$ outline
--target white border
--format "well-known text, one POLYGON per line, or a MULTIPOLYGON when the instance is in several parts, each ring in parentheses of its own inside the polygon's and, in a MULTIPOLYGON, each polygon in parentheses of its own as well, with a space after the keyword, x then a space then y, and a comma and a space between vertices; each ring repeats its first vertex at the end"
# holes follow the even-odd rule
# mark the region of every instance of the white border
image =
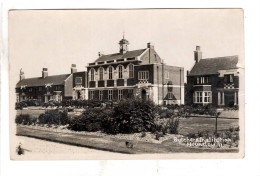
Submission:
POLYGON ((75 0, 71 1, 65 0, 61 1, 47 0, 43 1, 23 0, 6 0, 0 4, 1 8, 1 35, 1 65, 1 134, 1 165, 0 171, 2 176, 13 175, 34 175, 122 175, 126 176, 141 175, 217 175, 251 175, 260 175, 259 162, 260 164, 259 135, 260 134, 259 127, 260 123, 259 110, 259 78, 258 73, 260 56, 259 55, 260 25, 259 21, 260 13, 260 1, 255 0, 251 1, 236 0, 214 1, 199 0, 165 1, 142 1, 138 0, 126 1, 119 0, 113 1, 98 0, 94 1, 79 1, 75 0), (77 8, 243 8, 245 15, 245 45, 246 52, 245 56, 246 72, 246 141, 246 153, 244 159, 222 160, 191 160, 137 161, 44 161, 10 161, 9 156, 9 121, 8 116, 9 112, 8 87, 8 71, 7 48, 7 21, 8 9, 22 9, 26 9, 77 8))

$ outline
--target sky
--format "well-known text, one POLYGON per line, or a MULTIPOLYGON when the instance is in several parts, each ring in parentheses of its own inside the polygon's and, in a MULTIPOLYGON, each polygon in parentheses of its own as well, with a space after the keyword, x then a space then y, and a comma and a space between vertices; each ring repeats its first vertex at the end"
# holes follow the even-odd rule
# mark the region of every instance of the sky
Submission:
POLYGON ((18 10, 9 12, 9 59, 10 77, 16 83, 19 79, 19 72, 22 67, 26 78, 41 76, 42 67, 48 68, 49 75, 65 74, 70 73, 71 64, 76 64, 79 71, 86 71, 85 67, 88 63, 93 62, 97 59, 99 50, 106 54, 108 54, 120 52, 118 43, 125 32, 125 37, 130 43, 129 50, 141 49, 146 48, 148 42, 152 42, 157 52, 167 65, 171 65, 184 67, 185 71, 190 70, 194 64, 194 52, 196 45, 201 46, 202 53, 202 57, 206 58, 238 55, 241 61, 244 56, 244 44, 243 11, 239 9, 165 9, 161 10, 157 9, 150 10, 18 10))

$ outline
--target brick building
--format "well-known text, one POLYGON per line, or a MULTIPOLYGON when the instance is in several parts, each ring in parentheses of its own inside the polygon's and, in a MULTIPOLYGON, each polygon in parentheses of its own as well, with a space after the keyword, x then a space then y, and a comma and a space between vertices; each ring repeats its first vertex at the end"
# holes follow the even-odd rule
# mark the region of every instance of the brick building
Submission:
POLYGON ((40 103, 47 102, 51 100, 54 100, 59 102, 66 99, 71 99, 72 97, 72 79, 73 81, 72 73, 70 74, 57 75, 53 76, 48 76, 48 70, 47 68, 43 68, 42 73, 42 77, 30 78, 26 79, 24 73, 21 69, 20 74, 20 79, 18 83, 16 85, 16 96, 17 102, 29 100, 36 100, 40 103))
POLYGON ((194 50, 194 55, 195 63, 191 71, 187 71, 187 83, 185 97, 185 104, 192 105, 190 104, 205 105, 211 104, 212 106, 224 107, 222 106, 231 107, 238 104, 239 82, 239 69, 237 66, 238 60, 238 56, 232 56, 220 57, 214 58, 202 59, 202 53, 198 45, 195 52, 194 50))
POLYGON ((40 102, 45 102, 52 100, 61 101, 65 99, 83 99, 90 99, 104 101, 117 101, 123 98, 134 97, 139 97, 145 99, 151 99, 157 104, 184 104, 184 69, 180 67, 165 65, 162 61, 160 57, 154 49, 154 45, 150 43, 147 43, 147 48, 132 51, 128 51, 129 42, 124 38, 119 41, 119 52, 113 54, 105 55, 99 52, 98 57, 93 63, 89 63, 87 67, 87 71, 77 72, 76 65, 72 63, 71 72, 70 74, 52 76, 48 76, 47 68, 44 68, 42 72, 42 77, 25 79, 23 71, 20 74, 20 81, 16 84, 17 101, 36 99, 40 102))
POLYGON ((162 60, 154 48, 153 44, 147 42, 147 48, 130 51, 128 49, 129 42, 124 38, 119 41, 119 52, 117 53, 105 55, 99 52, 98 57, 93 63, 89 63, 87 67, 88 81, 88 98, 105 101, 117 101, 123 98, 136 96, 145 99, 151 99, 157 104, 184 104, 184 74, 183 76, 184 69, 180 67, 170 66, 162 63, 162 60))

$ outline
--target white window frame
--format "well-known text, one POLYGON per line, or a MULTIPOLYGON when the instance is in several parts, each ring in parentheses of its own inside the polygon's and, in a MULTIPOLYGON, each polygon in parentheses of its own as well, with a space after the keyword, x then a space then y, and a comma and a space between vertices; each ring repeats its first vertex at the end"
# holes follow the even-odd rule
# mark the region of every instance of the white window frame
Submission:
POLYGON ((103 67, 100 67, 99 70, 99 80, 102 81, 103 79, 104 70, 103 67))
POLYGON ((99 100, 102 101, 103 99, 103 90, 99 90, 99 100))
POLYGON ((129 78, 134 78, 134 65, 133 64, 129 64, 129 78))
POLYGON ((149 71, 139 71, 138 74, 138 80, 148 80, 149 78, 149 71))
POLYGON ((90 81, 95 81, 95 72, 94 68, 91 68, 90 73, 90 81))
POLYGON ((194 103, 203 104, 212 103, 212 92, 210 91, 195 91, 193 95, 193 101, 194 103))
POLYGON ((94 91, 92 89, 90 92, 90 100, 93 100, 94 98, 94 91))
POLYGON ((121 100, 123 97, 123 89, 118 89, 118 100, 121 100))
POLYGON ((113 90, 111 89, 109 90, 108 91, 108 100, 112 100, 113 98, 113 90))
POLYGON ((108 67, 109 74, 109 78, 107 79, 112 80, 113 78, 113 67, 111 66, 108 67))
POLYGON ((123 79, 123 67, 124 66, 120 65, 118 67, 118 77, 119 79, 123 79))

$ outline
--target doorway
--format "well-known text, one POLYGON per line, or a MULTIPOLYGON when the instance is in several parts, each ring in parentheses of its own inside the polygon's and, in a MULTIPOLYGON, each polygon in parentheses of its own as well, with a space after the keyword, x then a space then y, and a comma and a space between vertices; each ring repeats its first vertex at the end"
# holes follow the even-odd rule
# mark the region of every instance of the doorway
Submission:
POLYGON ((146 94, 146 90, 144 88, 141 93, 142 100, 146 100, 147 96, 146 94))

